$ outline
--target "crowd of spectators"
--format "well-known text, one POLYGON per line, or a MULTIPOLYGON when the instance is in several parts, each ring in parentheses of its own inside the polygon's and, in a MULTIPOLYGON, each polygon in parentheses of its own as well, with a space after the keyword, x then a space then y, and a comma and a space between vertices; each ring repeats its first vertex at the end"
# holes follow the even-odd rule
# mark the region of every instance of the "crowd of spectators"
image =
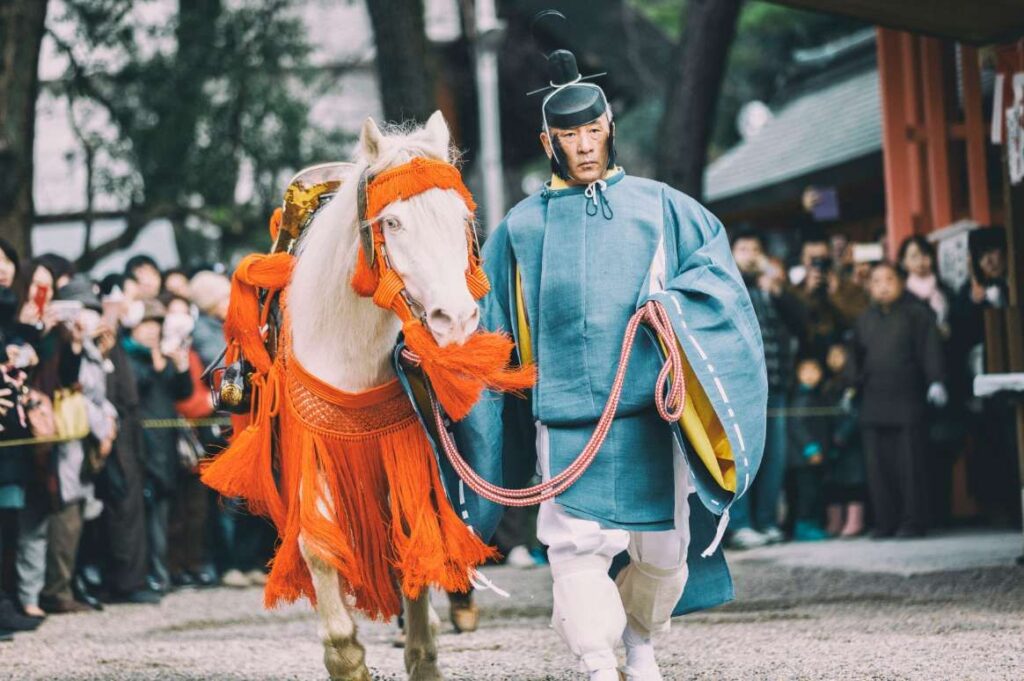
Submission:
MULTIPOLYGON (((219 498, 198 479, 201 459, 225 446, 225 432, 201 375, 220 356, 231 282, 216 268, 160 270, 153 258, 136 255, 124 270, 95 282, 59 255, 45 254, 26 261, 0 239, 0 640, 36 627, 46 616, 104 608, 104 603, 158 603, 169 589, 261 585, 275 535, 266 521, 247 514, 239 500, 219 498)), ((904 241, 892 262, 882 258, 883 246, 806 238, 794 267, 768 255, 759 232, 737 230, 731 244, 762 330, 769 387, 769 419, 763 463, 751 491, 734 505, 728 544, 738 550, 782 541, 856 537, 870 531, 875 538, 918 537, 950 520, 954 461, 966 456, 967 487, 983 518, 998 524, 1020 524, 1012 407, 998 398, 978 399, 971 388, 974 376, 983 372, 986 310, 1007 305, 1005 234, 994 226, 970 233, 970 279, 956 292, 941 282, 933 243, 917 235, 904 241)), ((530 518, 508 516, 497 538, 510 563, 524 568, 543 561, 543 553, 527 535, 530 518)))
POLYGON ((969 234, 970 277, 960 290, 952 291, 941 281, 934 244, 920 235, 907 238, 892 261, 883 258, 883 244, 852 244, 815 235, 802 243, 798 263, 792 268, 768 256, 761 233, 739 230, 732 237, 733 254, 748 288, 763 334, 769 385, 769 419, 763 463, 749 494, 735 503, 729 545, 740 550, 790 539, 802 541, 855 537, 869 531, 876 538, 912 538, 950 521, 954 461, 965 455, 967 487, 984 520, 994 524, 1019 524, 1018 479, 1011 407, 999 397, 980 399, 973 396, 973 377, 984 372, 985 310, 1007 305, 1005 235, 1000 226, 975 229, 969 234))
POLYGON ((224 585, 242 587, 262 583, 273 543, 273 529, 264 521, 247 514, 237 500, 219 499, 198 480, 199 460, 224 446, 225 427, 215 418, 212 397, 202 379, 204 368, 219 357, 224 345, 222 329, 230 291, 229 278, 214 268, 161 271, 152 257, 130 258, 124 271, 95 282, 59 255, 45 254, 26 261, 7 243, 0 239, 0 640, 36 627, 47 616, 104 608, 104 603, 156 604, 169 589, 224 585))

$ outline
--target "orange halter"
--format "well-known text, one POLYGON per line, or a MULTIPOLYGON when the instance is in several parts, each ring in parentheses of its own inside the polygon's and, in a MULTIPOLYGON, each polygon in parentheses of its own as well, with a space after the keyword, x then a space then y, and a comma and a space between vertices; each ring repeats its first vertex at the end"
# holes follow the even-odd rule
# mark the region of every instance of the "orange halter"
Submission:
MULTIPOLYGON (((375 304, 382 308, 393 310, 404 323, 417 320, 412 308, 414 302, 407 292, 401 277, 394 270, 387 255, 384 237, 379 218, 381 211, 389 204, 399 200, 407 199, 431 189, 451 189, 458 193, 472 215, 475 211, 476 205, 457 168, 446 162, 416 156, 409 162, 387 170, 372 178, 362 177, 359 184, 360 231, 363 247, 358 254, 356 267, 350 283, 360 296, 372 297, 375 304)), ((469 247, 469 266, 465 274, 470 293, 479 301, 489 290, 490 284, 481 266, 475 236, 471 225, 466 228, 469 247)))
MULTIPOLYGON (((359 251, 351 285, 359 295, 372 298, 379 307, 392 310, 400 318, 407 348, 415 354, 421 367, 430 379, 432 389, 448 415, 457 420, 462 419, 477 401, 485 388, 505 392, 518 392, 532 387, 537 378, 534 365, 510 366, 510 360, 514 345, 512 339, 503 333, 482 331, 475 333, 463 345, 440 347, 413 308, 421 307, 408 293, 402 280, 389 261, 379 217, 381 211, 392 202, 411 197, 431 189, 450 189, 458 192, 472 215, 476 206, 457 169, 447 162, 417 157, 407 163, 385 171, 372 179, 364 175, 359 183, 360 231, 363 248, 359 251)), ((489 292, 490 284, 482 268, 472 227, 468 225, 469 265, 465 274, 470 293, 478 300, 489 292)))

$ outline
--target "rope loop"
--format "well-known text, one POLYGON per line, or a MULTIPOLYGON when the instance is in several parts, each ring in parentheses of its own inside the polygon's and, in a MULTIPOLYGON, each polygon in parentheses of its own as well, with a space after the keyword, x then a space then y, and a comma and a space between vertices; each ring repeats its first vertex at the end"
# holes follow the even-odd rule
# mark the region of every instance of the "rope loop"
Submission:
MULTIPOLYGON (((514 507, 532 506, 560 495, 579 480, 596 457, 608 434, 616 414, 637 331, 642 323, 650 327, 668 354, 655 385, 655 402, 659 415, 668 422, 679 421, 685 408, 686 390, 682 354, 668 315, 659 301, 649 301, 630 318, 623 338, 618 367, 608 399, 591 437, 575 460, 559 474, 537 485, 522 489, 505 488, 492 484, 474 471, 462 456, 446 426, 445 418, 436 399, 431 395, 433 417, 445 455, 460 478, 475 492, 483 498, 498 504, 514 507)), ((414 365, 419 363, 419 358, 406 348, 402 357, 414 365)))

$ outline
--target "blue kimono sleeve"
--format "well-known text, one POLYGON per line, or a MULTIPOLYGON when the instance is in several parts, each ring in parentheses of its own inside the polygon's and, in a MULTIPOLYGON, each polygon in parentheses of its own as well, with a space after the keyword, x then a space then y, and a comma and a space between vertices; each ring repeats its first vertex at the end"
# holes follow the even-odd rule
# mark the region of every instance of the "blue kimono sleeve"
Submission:
POLYGON ((687 447, 692 478, 702 503, 717 516, 748 489, 759 466, 764 446, 767 409, 767 380, 760 329, 748 293, 733 259, 727 235, 719 220, 693 199, 666 187, 664 207, 666 259, 663 288, 650 296, 661 301, 668 313, 682 350, 703 393, 703 398, 688 388, 689 397, 703 399, 702 411, 713 410, 708 433, 716 456, 728 482, 723 486, 721 479, 709 474, 709 468, 694 452, 698 447, 687 447))
MULTIPOLYGON (((469 415, 453 425, 453 434, 462 455, 476 472, 493 484, 504 486, 522 486, 535 470, 534 430, 529 399, 485 391, 469 415)), ((507 227, 504 221, 488 238, 482 250, 483 267, 491 283, 491 291, 480 301, 481 327, 487 330, 507 333, 515 337, 518 332, 510 311, 513 300, 515 269, 507 227)), ((445 476, 448 489, 456 492, 463 519, 485 540, 490 540, 501 518, 503 508, 478 496, 460 480, 445 462, 445 476)))

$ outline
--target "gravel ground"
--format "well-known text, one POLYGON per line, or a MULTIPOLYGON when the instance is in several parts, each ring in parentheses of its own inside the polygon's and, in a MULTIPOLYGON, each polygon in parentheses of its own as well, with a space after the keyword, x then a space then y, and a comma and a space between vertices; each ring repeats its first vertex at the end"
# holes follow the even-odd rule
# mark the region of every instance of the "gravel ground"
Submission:
MULTIPOLYGON (((774 558, 749 553, 733 565, 740 598, 728 606, 683 618, 657 641, 665 679, 1024 679, 1024 568, 1005 566, 912 575, 844 571, 784 565, 774 558)), ((21 680, 212 679, 238 680, 325 679, 314 616, 305 604, 268 612, 261 609, 259 590, 216 589, 173 593, 160 606, 113 606, 100 613, 49 618, 37 632, 18 635, 13 643, 0 644, 0 678, 21 680)), ((495 567, 487 572, 497 584, 513 592, 510 600, 499 599, 487 592, 478 596, 485 615, 478 633, 457 635, 447 626, 439 641, 441 661, 450 681, 558 681, 582 678, 548 622, 551 602, 549 573, 544 569, 522 571, 495 567)), ((403 679, 401 651, 391 646, 394 626, 362 621, 359 629, 375 679, 403 679)), ((435 599, 443 618, 447 612, 444 596, 435 599)))

